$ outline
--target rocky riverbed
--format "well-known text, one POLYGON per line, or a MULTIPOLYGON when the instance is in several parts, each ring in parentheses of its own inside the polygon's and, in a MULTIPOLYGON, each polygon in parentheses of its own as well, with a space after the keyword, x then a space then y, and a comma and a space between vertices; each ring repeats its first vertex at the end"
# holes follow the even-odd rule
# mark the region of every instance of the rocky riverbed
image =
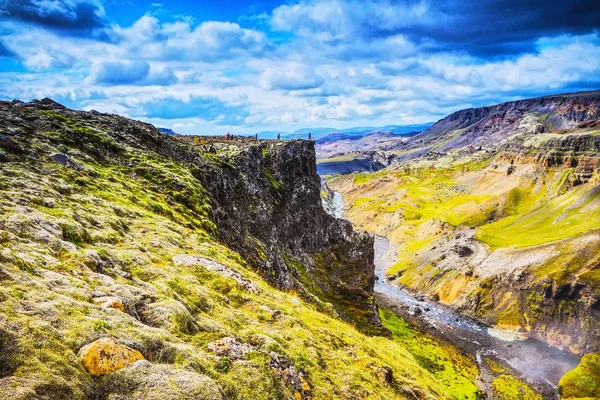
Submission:
POLYGON ((388 280, 385 272, 397 259, 397 247, 384 237, 375 237, 375 260, 377 280, 375 286, 376 297, 380 306, 391 310, 404 319, 439 338, 446 340, 475 357, 480 368, 482 389, 489 393, 493 376, 490 365, 500 364, 515 376, 527 382, 547 399, 558 399, 557 386, 558 382, 565 373, 578 365, 579 358, 572 354, 537 340, 527 338, 523 335, 492 328, 459 314, 450 308, 441 304, 427 299, 422 295, 414 294, 396 285, 388 280))

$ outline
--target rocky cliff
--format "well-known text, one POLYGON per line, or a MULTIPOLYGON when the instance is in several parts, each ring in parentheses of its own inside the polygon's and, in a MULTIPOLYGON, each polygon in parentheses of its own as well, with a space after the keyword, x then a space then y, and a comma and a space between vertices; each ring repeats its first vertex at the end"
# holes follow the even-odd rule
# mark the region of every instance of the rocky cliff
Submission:
POLYGON ((280 288, 298 290, 305 297, 330 310, 366 329, 378 331, 379 320, 372 299, 374 276, 372 239, 367 235, 353 232, 350 222, 333 218, 322 209, 320 194, 320 179, 316 172, 314 143, 306 141, 270 142, 208 140, 215 152, 206 152, 206 146, 194 146, 188 139, 166 135, 150 125, 112 115, 68 110, 48 99, 31 103, 13 102, 0 104, 1 121, 0 158, 3 162, 37 162, 57 153, 67 162, 106 163, 128 168, 131 173, 145 177, 151 182, 150 190, 172 193, 169 200, 220 241, 238 252, 270 282, 280 288), (194 179, 191 183, 183 181, 172 172, 168 174, 154 166, 151 161, 155 156, 187 168, 194 179))
MULTIPOLYGON (((329 216, 322 209, 312 143, 301 141, 277 142, 233 141, 167 136, 150 125, 105 113, 71 111, 47 99, 38 102, 0 102, 0 395, 12 399, 94 400, 151 399, 176 400, 213 399, 243 400, 248 399, 450 398, 456 391, 473 400, 480 394, 474 383, 476 368, 471 360, 447 345, 416 333, 391 337, 367 334, 384 330, 370 298, 373 284, 372 240, 354 232, 348 223, 329 216), (443 375, 430 366, 433 361, 445 363, 443 375), (428 342, 427 353, 421 348, 424 338, 428 342)), ((388 318, 385 327, 406 331, 403 322, 388 318)))

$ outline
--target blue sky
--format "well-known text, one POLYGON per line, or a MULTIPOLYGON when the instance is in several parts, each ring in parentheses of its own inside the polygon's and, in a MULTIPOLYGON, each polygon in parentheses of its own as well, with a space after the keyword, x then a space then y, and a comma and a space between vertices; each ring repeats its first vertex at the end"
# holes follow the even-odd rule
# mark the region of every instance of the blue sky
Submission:
POLYGON ((265 130, 290 131, 304 127, 330 126, 337 127, 399 125, 434 121, 458 109, 547 94, 600 89, 600 3, 596 1, 485 0, 473 1, 445 0, 366 0, 228 1, 42 0, 0 0, 0 98, 29 100, 48 96, 72 108, 116 113, 171 128, 181 133, 247 133, 265 130))

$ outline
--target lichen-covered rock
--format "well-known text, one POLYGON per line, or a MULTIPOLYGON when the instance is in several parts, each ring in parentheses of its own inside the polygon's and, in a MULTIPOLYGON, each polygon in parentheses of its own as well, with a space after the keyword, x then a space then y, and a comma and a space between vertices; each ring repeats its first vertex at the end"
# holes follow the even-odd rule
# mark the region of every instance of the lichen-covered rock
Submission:
POLYGON ((208 377, 189 370, 177 369, 167 365, 155 365, 147 361, 143 360, 131 364, 104 378, 103 386, 106 400, 218 400, 222 399, 220 388, 213 380, 208 377))
POLYGON ((82 166, 74 161, 68 156, 62 153, 55 153, 50 155, 50 158, 54 161, 64 166, 81 172, 85 170, 82 166))
POLYGON ((113 338, 103 338, 89 344, 81 348, 78 355, 82 363, 91 376, 97 376, 109 374, 126 366, 136 361, 144 359, 143 355, 138 351, 116 342, 113 338))
POLYGON ((223 356, 227 357, 232 361, 245 359, 248 353, 255 351, 257 350, 254 347, 248 344, 242 343, 231 337, 226 337, 213 342, 212 342, 207 345, 207 349, 212 352, 219 356, 223 356))
POLYGON ((186 307, 179 301, 171 299, 158 302, 138 305, 136 308, 141 321, 151 326, 168 330, 172 332, 179 332, 193 334, 197 333, 201 329, 198 323, 194 318, 186 307))
POLYGON ((238 272, 218 262, 203 257, 199 257, 182 254, 174 257, 172 260, 175 265, 196 266, 201 266, 210 271, 216 272, 225 277, 234 279, 240 286, 251 293, 258 294, 258 288, 249 280, 245 276, 238 272))
MULTIPOLYGON (((226 337, 210 343, 209 342, 207 349, 217 355, 224 357, 233 362, 245 360, 250 353, 260 353, 266 356, 269 361, 268 364, 273 374, 281 383, 286 391, 292 395, 297 399, 311 399, 311 387, 303 373, 297 370, 289 358, 273 351, 262 350, 246 343, 242 343, 231 337, 226 337)), ((273 341, 272 339, 264 336, 255 338, 258 345, 264 345, 268 340, 273 341)))
POLYGON ((108 296, 101 296, 103 297, 98 297, 93 300, 102 307, 105 308, 110 308, 115 309, 122 312, 125 312, 125 308, 122 301, 118 297, 108 296))

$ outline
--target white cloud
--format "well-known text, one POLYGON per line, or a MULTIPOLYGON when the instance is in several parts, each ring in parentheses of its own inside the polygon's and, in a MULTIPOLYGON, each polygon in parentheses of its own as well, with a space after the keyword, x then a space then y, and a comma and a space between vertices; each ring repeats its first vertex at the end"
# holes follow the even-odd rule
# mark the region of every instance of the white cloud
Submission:
POLYGON ((389 2, 327 0, 280 6, 271 15, 271 27, 292 33, 284 40, 272 40, 268 37, 279 33, 243 28, 242 23, 207 21, 198 24, 185 17, 165 24, 157 16, 145 15, 129 27, 112 26, 115 42, 104 42, 81 37, 63 36, 48 30, 20 26, 12 22, 0 22, 0 27, 11 32, 6 41, 19 54, 28 73, 0 73, 0 96, 6 98, 56 97, 72 106, 132 116, 189 133, 230 131, 235 133, 262 130, 292 130, 309 125, 348 127, 355 125, 377 125, 422 123, 440 118, 459 108, 486 104, 511 99, 521 93, 542 93, 549 90, 557 91, 600 76, 600 39, 599 34, 539 39, 537 51, 510 59, 489 61, 449 52, 433 53, 422 50, 425 45, 397 32, 381 36, 363 34, 372 27, 392 31, 406 24, 430 24, 433 17, 445 18, 422 3, 406 6, 389 2), (172 108, 179 106, 189 108, 187 115, 172 108))

